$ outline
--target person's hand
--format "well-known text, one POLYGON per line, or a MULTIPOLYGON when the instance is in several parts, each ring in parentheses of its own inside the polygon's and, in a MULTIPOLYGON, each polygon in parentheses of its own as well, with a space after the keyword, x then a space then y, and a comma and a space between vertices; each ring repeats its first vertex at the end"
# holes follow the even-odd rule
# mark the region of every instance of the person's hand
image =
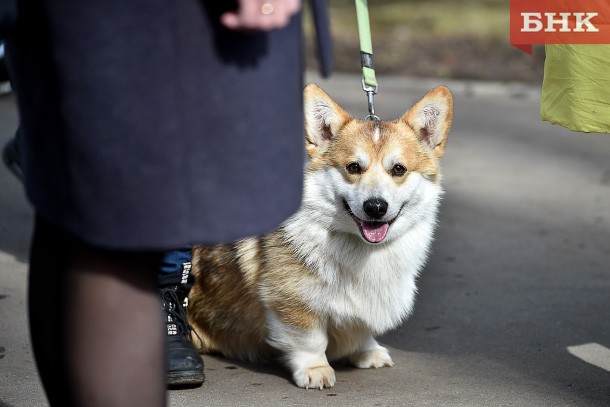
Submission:
POLYGON ((300 11, 301 5, 301 0, 237 0, 238 6, 237 11, 228 12, 221 15, 221 23, 226 27, 233 30, 244 31, 268 31, 285 27, 289 22, 292 16, 300 11))

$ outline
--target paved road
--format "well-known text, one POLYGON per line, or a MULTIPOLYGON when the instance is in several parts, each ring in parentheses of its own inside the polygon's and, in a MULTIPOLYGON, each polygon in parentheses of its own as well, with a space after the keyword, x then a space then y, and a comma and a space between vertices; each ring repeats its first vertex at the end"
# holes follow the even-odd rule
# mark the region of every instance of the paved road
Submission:
MULTIPOLYGON (((444 162, 446 194, 432 256, 420 280, 420 293, 413 316, 399 328, 380 339, 391 348, 396 367, 370 371, 338 367, 338 381, 334 389, 306 391, 294 387, 283 370, 273 366, 250 366, 218 358, 206 358, 208 379, 202 388, 170 392, 171 406, 310 406, 314 405, 371 406, 610 406, 610 135, 579 135, 539 121, 538 93, 530 87, 449 83, 455 94, 455 120, 444 162)), ((25 317, 26 255, 32 215, 18 183, 5 171, 0 171, 0 407, 45 405, 32 360, 25 317)), ((394 118, 439 81, 382 78, 376 111, 383 117, 394 118)), ((317 81, 353 114, 365 114, 365 99, 356 77, 338 75, 329 82, 317 81)), ((17 124, 12 97, 0 98, 0 142, 5 140, 17 124)))

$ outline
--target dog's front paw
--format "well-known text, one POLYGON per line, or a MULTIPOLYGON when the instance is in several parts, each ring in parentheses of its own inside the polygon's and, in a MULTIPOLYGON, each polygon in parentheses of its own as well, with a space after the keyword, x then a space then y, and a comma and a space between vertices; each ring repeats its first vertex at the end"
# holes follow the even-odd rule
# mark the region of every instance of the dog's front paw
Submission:
POLYGON ((365 369, 368 368, 373 368, 390 367, 394 365, 394 363, 391 358, 387 349, 380 346, 377 348, 360 352, 354 355, 350 359, 351 363, 356 367, 365 369))
POLYGON ((294 373, 293 377, 297 386, 308 389, 313 388, 321 389, 332 387, 335 383, 335 373, 332 367, 328 365, 314 367, 301 369, 294 373))

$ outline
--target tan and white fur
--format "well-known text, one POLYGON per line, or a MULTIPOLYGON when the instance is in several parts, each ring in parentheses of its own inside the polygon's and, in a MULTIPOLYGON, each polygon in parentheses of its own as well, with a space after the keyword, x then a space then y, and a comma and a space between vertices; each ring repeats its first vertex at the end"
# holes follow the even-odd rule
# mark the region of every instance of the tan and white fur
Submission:
POLYGON ((328 361, 344 359, 359 368, 377 368, 394 364, 387 350, 373 338, 399 325, 412 311, 416 294, 416 278, 425 263, 433 236, 441 194, 439 159, 444 151, 453 113, 452 95, 446 87, 436 87, 399 119, 392 121, 363 121, 350 116, 316 85, 309 85, 304 91, 307 163, 302 206, 273 233, 224 245, 194 247, 193 252, 193 273, 197 280, 189 296, 189 320, 202 341, 204 352, 219 352, 228 357, 251 361, 280 360, 288 367, 296 384, 304 388, 332 387, 335 383, 335 373, 328 361))

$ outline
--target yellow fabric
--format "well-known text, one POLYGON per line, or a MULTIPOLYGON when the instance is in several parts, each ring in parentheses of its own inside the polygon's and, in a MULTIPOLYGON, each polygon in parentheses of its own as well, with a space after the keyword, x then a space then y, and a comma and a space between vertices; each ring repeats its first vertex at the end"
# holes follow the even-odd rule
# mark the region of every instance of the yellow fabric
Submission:
POLYGON ((546 56, 541 101, 541 116, 542 120, 565 127, 573 131, 583 132, 610 133, 610 45, 549 45, 545 46, 546 56))

